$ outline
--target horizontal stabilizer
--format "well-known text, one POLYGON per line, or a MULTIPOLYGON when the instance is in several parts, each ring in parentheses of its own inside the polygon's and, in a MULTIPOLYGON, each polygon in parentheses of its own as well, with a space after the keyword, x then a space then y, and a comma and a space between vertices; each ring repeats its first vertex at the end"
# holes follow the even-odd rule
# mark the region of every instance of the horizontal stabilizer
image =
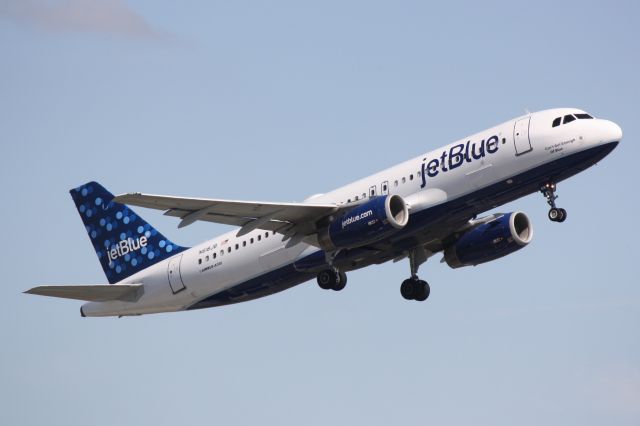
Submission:
POLYGON ((138 300, 142 295, 144 291, 142 284, 124 284, 112 285, 107 284, 103 285, 84 285, 62 286, 37 286, 23 293, 63 298, 95 302, 102 302, 116 300, 133 302, 138 300))

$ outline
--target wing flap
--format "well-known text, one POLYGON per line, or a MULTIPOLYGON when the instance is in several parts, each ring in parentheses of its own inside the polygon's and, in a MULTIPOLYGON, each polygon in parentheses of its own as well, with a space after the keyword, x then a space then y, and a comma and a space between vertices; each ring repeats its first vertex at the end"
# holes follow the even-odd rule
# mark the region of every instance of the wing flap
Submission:
POLYGON ((142 295, 144 291, 143 284, 118 284, 114 285, 107 284, 103 285, 87 285, 37 286, 23 293, 54 297, 96 302, 100 302, 116 300, 133 302, 138 300, 142 295))

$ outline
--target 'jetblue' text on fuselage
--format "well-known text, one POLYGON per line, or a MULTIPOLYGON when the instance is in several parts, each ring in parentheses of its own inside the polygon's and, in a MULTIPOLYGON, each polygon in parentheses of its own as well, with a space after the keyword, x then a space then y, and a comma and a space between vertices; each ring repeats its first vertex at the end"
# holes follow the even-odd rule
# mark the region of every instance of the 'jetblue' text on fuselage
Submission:
POLYGON ((421 172, 422 180, 421 189, 426 186, 427 177, 431 178, 435 177, 440 173, 455 169, 465 163, 469 163, 475 160, 479 160, 489 154, 493 154, 497 152, 499 148, 499 137, 495 135, 478 143, 469 141, 464 144, 455 145, 448 149, 442 152, 441 156, 430 160, 425 159, 421 167, 421 172))

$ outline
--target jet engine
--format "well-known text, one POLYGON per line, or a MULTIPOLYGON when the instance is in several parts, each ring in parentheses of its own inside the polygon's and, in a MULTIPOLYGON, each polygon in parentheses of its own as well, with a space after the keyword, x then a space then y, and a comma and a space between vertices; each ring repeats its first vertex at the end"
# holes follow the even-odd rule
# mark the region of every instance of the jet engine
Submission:
POLYGON ((445 248, 444 253, 445 262, 452 268, 467 266, 473 266, 497 259, 512 253, 526 246, 532 240, 533 229, 529 219, 523 212, 511 212, 498 217, 488 222, 480 223, 464 233, 445 248))
POLYGON ((331 251, 342 248, 353 248, 376 242, 403 228, 407 224, 409 217, 408 208, 403 198, 398 195, 386 195, 376 197, 347 211, 343 215, 332 218, 327 225, 322 228, 318 235, 319 242, 324 250, 331 251))

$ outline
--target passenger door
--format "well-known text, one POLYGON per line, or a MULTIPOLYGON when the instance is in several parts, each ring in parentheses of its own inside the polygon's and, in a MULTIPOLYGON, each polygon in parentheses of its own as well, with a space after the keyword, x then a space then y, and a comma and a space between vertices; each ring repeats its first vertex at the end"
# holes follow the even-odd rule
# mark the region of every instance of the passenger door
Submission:
POLYGON ((532 150, 529 134, 529 130, 531 117, 526 117, 515 122, 514 129, 514 140, 516 155, 517 156, 524 154, 532 150))
POLYGON ((174 294, 180 292, 186 288, 184 284, 181 276, 180 269, 181 262, 183 255, 181 254, 174 257, 169 260, 168 271, 168 279, 171 289, 174 294))

